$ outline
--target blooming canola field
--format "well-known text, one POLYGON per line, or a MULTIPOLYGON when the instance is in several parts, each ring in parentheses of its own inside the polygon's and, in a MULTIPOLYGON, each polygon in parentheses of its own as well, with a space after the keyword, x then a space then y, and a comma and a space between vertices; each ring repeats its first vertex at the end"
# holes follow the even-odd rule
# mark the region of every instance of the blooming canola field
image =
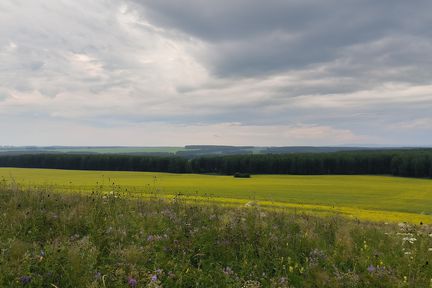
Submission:
POLYGON ((103 193, 122 193, 131 197, 158 197, 167 198, 180 197, 189 201, 206 203, 211 202, 234 206, 255 205, 277 209, 285 209, 297 212, 324 215, 340 214, 348 217, 371 221, 390 222, 432 223, 432 181, 427 179, 419 179, 378 176, 337 176, 333 175, 317 176, 273 175, 254 175, 250 178, 235 178, 231 176, 137 172, 97 171, 82 171, 38 169, 0 168, 0 180, 4 182, 13 182, 25 187, 37 189, 46 188, 65 193, 89 193, 96 191, 103 193))

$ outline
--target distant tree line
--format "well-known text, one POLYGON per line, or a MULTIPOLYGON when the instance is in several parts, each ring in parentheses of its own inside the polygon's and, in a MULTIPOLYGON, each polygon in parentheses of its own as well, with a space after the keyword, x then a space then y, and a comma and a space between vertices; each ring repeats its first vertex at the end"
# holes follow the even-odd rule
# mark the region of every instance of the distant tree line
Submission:
POLYGON ((25 154, 21 155, 12 155, 0 156, 0 167, 40 168, 77 170, 94 170, 117 171, 139 171, 160 172, 183 173, 190 172, 187 169, 187 161, 185 158, 170 156, 165 157, 155 156, 135 156, 111 154, 25 154))
POLYGON ((432 178, 432 149, 419 149, 415 150, 350 151, 346 152, 324 153, 274 154, 207 156, 190 159, 174 156, 159 157, 155 156, 141 156, 102 154, 92 155, 58 154, 10 155, 0 156, 0 167, 43 168, 81 170, 145 171, 156 172, 218 174, 232 175, 236 173, 259 174, 286 174, 309 175, 339 174, 354 175, 359 174, 382 175, 389 175, 409 177, 432 178))
POLYGON ((409 177, 432 178, 432 149, 419 150, 383 151, 367 151, 324 153, 279 154, 239 155, 235 156, 207 157, 198 158, 191 161, 191 170, 197 173, 210 173, 233 174, 237 172, 241 173, 260 174, 286 174, 309 175, 323 175, 328 174, 357 175, 361 174, 378 175, 389 175, 409 177))

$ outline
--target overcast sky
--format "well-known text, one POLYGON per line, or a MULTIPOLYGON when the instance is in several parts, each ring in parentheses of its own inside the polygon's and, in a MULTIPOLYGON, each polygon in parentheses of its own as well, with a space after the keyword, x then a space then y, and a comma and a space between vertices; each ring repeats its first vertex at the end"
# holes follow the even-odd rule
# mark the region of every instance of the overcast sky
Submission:
POLYGON ((137 146, 201 144, 257 145, 263 146, 372 144, 391 145, 432 145, 432 0, 212 0, 0 0, 0 145, 130 145, 137 146))

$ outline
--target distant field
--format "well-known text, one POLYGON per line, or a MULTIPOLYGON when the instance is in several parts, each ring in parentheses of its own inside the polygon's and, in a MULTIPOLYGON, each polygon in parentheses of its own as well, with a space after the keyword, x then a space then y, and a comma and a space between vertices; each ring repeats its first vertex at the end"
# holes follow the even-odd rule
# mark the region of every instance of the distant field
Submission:
POLYGON ((237 146, 213 145, 188 145, 183 147, 171 146, 173 147, 165 146, 142 147, 124 146, 0 146, 0 154, 21 154, 44 153, 97 153, 110 154, 147 153, 168 153, 175 154, 179 151, 178 156, 193 157, 208 155, 222 155, 245 154, 266 154, 314 153, 326 153, 342 151, 350 151, 367 150, 372 149, 367 147, 326 147, 300 146, 278 147, 237 146))
POLYGON ((179 151, 183 151, 186 149, 182 147, 135 147, 122 147, 106 148, 99 147, 95 148, 72 148, 68 149, 66 148, 56 149, 52 151, 64 153, 73 152, 77 153, 81 152, 94 153, 175 153, 179 151))
POLYGON ((31 151, 40 152, 72 153, 114 153, 116 154, 127 153, 175 153, 179 151, 183 151, 187 150, 183 147, 42 147, 34 148, 18 147, 13 148, 0 148, 0 152, 33 152, 31 151))
POLYGON ((0 168, 0 180, 7 181, 14 181, 27 187, 50 186, 60 191, 71 192, 90 192, 95 189, 107 193, 113 190, 138 195, 147 196, 155 193, 164 197, 170 197, 179 193, 192 200, 199 201, 214 201, 234 205, 243 205, 248 202, 255 201, 260 205, 320 213, 340 213, 367 220, 386 221, 400 221, 432 223, 432 180, 374 176, 304 176, 266 175, 254 176, 249 179, 240 179, 227 176, 133 172, 79 171, 32 169, 0 168))

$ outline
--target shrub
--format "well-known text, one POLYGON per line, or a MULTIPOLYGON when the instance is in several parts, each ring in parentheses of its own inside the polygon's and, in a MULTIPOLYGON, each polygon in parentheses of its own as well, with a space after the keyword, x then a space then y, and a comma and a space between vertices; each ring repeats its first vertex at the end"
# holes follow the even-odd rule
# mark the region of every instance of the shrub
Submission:
POLYGON ((233 175, 235 178, 250 178, 251 176, 251 175, 247 173, 243 173, 237 172, 233 175))

